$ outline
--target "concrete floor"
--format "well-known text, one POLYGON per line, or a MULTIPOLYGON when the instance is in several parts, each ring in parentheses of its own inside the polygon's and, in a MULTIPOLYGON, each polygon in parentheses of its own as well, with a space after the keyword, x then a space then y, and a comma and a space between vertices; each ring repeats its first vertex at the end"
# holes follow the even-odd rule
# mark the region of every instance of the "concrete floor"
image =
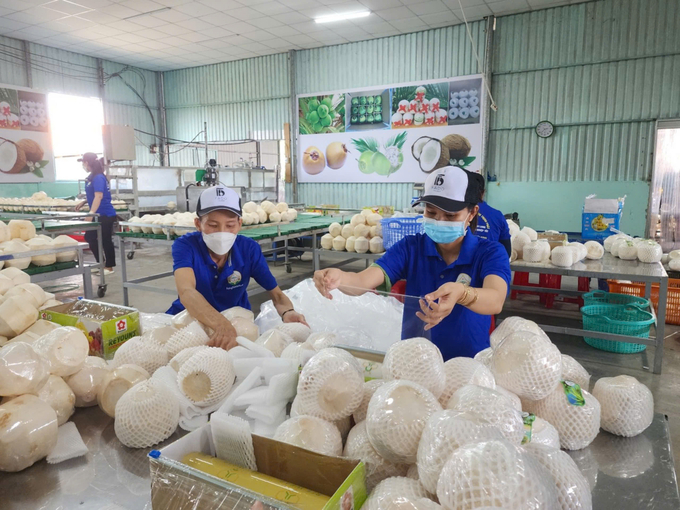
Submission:
MULTIPOLYGON (((668 325, 666 329, 664 348, 663 370, 661 375, 656 375, 641 367, 651 365, 655 349, 650 347, 641 354, 621 355, 599 351, 587 345, 581 338, 552 334, 551 338, 563 353, 573 356, 592 374, 591 387, 599 377, 627 374, 637 378, 651 389, 655 399, 655 410, 668 415, 676 468, 680 465, 680 327, 668 325)), ((540 323, 580 327, 580 314, 575 304, 557 304, 553 310, 547 310, 539 304, 537 296, 522 296, 513 302, 508 298, 501 317, 520 315, 540 323)), ((154 247, 137 250, 134 259, 128 262, 128 278, 132 279, 172 270, 172 262, 169 248, 154 247)), ((270 263, 271 270, 284 290, 311 275, 311 255, 305 254, 302 261, 293 258, 291 274, 287 274, 282 263, 270 263)), ((174 300, 174 296, 136 290, 130 292, 130 305, 146 312, 164 312, 174 300)), ((117 304, 123 304, 120 268, 116 268, 115 274, 107 278, 108 290, 102 301, 117 304)), ((269 298, 265 292, 250 297, 253 310, 257 311, 262 303, 269 298)), ((156 287, 172 290, 175 286, 171 277, 151 283, 156 287)), ((58 299, 75 299, 82 294, 82 288, 59 294, 58 299)), ((365 267, 364 263, 359 262, 344 266, 344 269, 358 271, 365 267)), ((58 283, 81 284, 76 277, 58 283)), ((576 288, 575 282, 565 278, 564 285, 576 288)), ((252 284, 249 293, 261 290, 257 285, 252 284)))

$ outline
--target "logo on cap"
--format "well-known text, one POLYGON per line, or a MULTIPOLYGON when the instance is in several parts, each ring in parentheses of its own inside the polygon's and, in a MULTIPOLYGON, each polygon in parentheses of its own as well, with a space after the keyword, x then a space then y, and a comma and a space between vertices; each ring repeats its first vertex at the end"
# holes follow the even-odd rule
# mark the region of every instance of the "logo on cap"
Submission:
POLYGON ((434 181, 434 186, 443 186, 444 182, 444 178, 443 174, 438 174, 440 175, 437 175, 434 181))
POLYGON ((219 198, 220 197, 225 195, 225 193, 224 189, 217 187, 216 190, 216 194, 219 198))

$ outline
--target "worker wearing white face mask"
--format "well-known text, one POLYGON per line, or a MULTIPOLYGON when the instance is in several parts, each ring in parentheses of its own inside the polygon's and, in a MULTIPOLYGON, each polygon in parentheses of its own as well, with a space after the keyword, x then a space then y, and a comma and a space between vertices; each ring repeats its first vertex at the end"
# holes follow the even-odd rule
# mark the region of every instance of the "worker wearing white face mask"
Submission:
POLYGON ((304 317, 295 311, 290 300, 280 289, 266 262, 259 245, 251 239, 238 235, 242 225, 241 201, 236 192, 229 188, 220 185, 206 189, 200 196, 197 205, 195 225, 198 231, 181 236, 173 244, 172 250, 174 275, 179 296, 167 313, 175 315, 186 308, 191 316, 214 331, 210 345, 230 349, 236 345, 236 332, 231 324, 220 312, 235 306, 239 306, 250 309, 247 288, 251 277, 269 293, 278 312, 284 322, 305 322, 304 317))
POLYGON ((507 253, 500 243, 478 238, 473 233, 484 184, 482 176, 456 167, 447 167, 436 170, 428 176, 420 203, 425 205, 424 222, 424 234, 407 236, 389 248, 375 264, 360 273, 349 273, 333 268, 315 272, 315 285, 323 295, 330 297, 329 291, 337 288, 346 294, 357 295, 376 288, 389 290, 398 280, 407 280, 405 295, 423 297, 420 301, 413 299, 405 300, 402 324, 402 340, 423 335, 423 329, 431 331, 431 339, 439 348, 445 360, 460 356, 472 357, 478 352, 489 347, 490 316, 501 312, 511 276, 507 253))

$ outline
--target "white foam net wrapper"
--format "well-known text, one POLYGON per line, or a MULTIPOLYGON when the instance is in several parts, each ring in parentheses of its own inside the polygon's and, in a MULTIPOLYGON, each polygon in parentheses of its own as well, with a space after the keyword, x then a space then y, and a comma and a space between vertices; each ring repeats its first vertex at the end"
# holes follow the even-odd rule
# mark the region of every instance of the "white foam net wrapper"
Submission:
POLYGON ((406 464, 393 463, 380 456, 370 443, 366 430, 366 425, 363 420, 353 427, 350 431, 345 445, 344 456, 353 459, 360 460, 366 465, 366 479, 367 491, 371 491, 378 483, 387 478, 398 476, 405 476, 410 466, 406 464))
POLYGON ((42 356, 48 363, 50 367, 50 373, 63 377, 74 374, 81 368, 87 357, 89 352, 89 343, 83 332, 74 327, 60 327, 46 334, 33 342, 32 346, 36 352, 42 356))
POLYGON ((417 480, 419 480, 419 477, 418 468, 417 464, 412 464, 409 468, 405 476, 412 479, 417 480))
POLYGON ((188 348, 181 351, 174 356, 169 362, 170 367, 174 369, 178 373, 183 364, 197 352, 201 350, 209 349, 208 345, 202 345, 188 348))
POLYGON ((47 362, 28 344, 21 342, 14 342, 6 345, 0 349, 0 396, 10 396, 36 392, 47 380, 50 374, 47 362))
POLYGON ((281 330, 273 329, 263 333, 255 342, 258 345, 260 345, 271 351, 276 357, 280 357, 286 347, 293 342, 293 338, 281 330))
POLYGON ((183 394, 198 406, 210 406, 224 399, 232 388, 235 378, 235 373, 231 357, 228 352, 218 347, 210 347, 206 349, 197 351, 182 365, 178 373, 178 385, 183 394))
POLYGON ((596 398, 586 391, 582 390, 584 405, 573 405, 565 392, 565 383, 560 383, 550 395, 544 399, 534 403, 532 412, 552 424, 559 432, 561 448, 568 450, 576 450, 587 447, 597 435, 600 429, 600 404, 596 398))
POLYGON ((475 355, 473 359, 479 362, 488 367, 490 367, 492 361, 493 355, 493 348, 489 347, 479 352, 475 355))
POLYGON ((560 510, 592 510, 592 498, 589 484, 575 463, 566 452, 531 442, 525 446, 526 452, 539 462, 551 475, 556 485, 559 506, 560 510))
POLYGON ((452 396, 447 405, 447 409, 459 411, 465 411, 497 427, 508 441, 514 444, 520 444, 524 436, 524 425, 521 412, 516 409, 513 402, 505 396, 495 390, 478 386, 470 385, 461 388, 452 396))
POLYGON ((493 389, 499 393, 506 397, 508 401, 512 406, 514 408, 519 411, 522 411, 522 402, 519 396, 506 389, 501 386, 497 386, 493 389))
POLYGON ((444 466, 438 482, 437 495, 442 507, 453 510, 470 510, 488 507, 517 510, 533 510, 542 509, 549 510, 558 508, 556 488, 548 472, 535 460, 518 447, 504 440, 492 440, 484 442, 471 443, 457 449, 444 466))
POLYGON ((409 380, 422 386, 433 394, 437 398, 441 396, 446 383, 446 378, 443 359, 440 351, 433 343, 426 339, 417 337, 395 343, 388 349, 383 362, 382 371, 383 377, 386 381, 395 380, 409 380))
POLYGON ((535 322, 519 317, 509 317, 503 320, 490 335, 490 348, 495 349, 502 341, 502 340, 510 334, 520 331, 525 331, 530 332, 547 337, 545 333, 535 322))
POLYGON ((351 415, 361 404, 363 397, 363 371, 357 360, 346 351, 336 348, 327 348, 312 357, 302 370, 298 381, 297 396, 300 405, 307 413, 330 421, 334 421, 351 415))
POLYGON ((363 399, 360 405, 353 414, 354 422, 358 423, 365 420, 370 400, 377 389, 385 383, 385 381, 381 379, 376 379, 365 382, 363 388, 363 399))
POLYGON ((296 342, 303 342, 307 340, 311 333, 311 329, 304 324, 300 323, 284 323, 276 327, 276 330, 280 331, 291 338, 296 342))
POLYGON ((286 421, 277 428, 273 439, 290 444, 325 455, 334 456, 338 457, 342 455, 342 439, 339 431, 336 426, 329 422, 320 418, 306 415, 297 416, 286 421))
POLYGON ((199 322, 195 321, 187 326, 182 328, 172 335, 165 345, 168 352, 168 356, 172 358, 178 353, 186 348, 203 345, 207 345, 209 341, 209 337, 204 330, 202 326, 199 322))
POLYGON ((418 446, 423 430, 430 417, 436 412, 442 410, 441 406, 434 395, 418 384, 403 379, 386 383, 377 389, 370 401, 367 412, 366 423, 369 440, 378 453, 383 457, 393 462, 410 464, 416 462, 418 446))
POLYGON ((238 317, 243 318, 251 322, 254 322, 254 314, 251 310, 238 306, 222 311, 221 314, 230 321, 238 317))
POLYGON ((291 359, 295 360, 300 368, 304 367, 309 360, 316 354, 316 351, 309 342, 298 343, 296 342, 292 342, 283 350, 280 357, 284 359, 291 359))
POLYGON ((508 334, 494 350, 493 360, 491 366, 497 384, 513 392, 524 399, 539 400, 546 397, 558 384, 562 374, 561 353, 546 337, 523 331, 508 334))
POLYGON ((572 357, 568 355, 562 354, 562 379, 572 381, 578 384, 582 389, 589 390, 590 380, 590 375, 582 365, 572 357))
POLYGON ((241 418, 217 412, 212 414, 210 420, 212 437, 217 457, 250 470, 257 471, 257 465, 253 445, 250 424, 245 420, 241 418))
POLYGON ((494 426, 470 413, 451 410, 445 410, 433 414, 428 421, 421 438, 418 449, 417 464, 419 478, 424 487, 432 494, 436 493, 437 485, 443 466, 453 452, 461 446, 473 442, 477 442, 495 439, 504 439, 499 429, 494 426))
POLYGON ((315 350, 319 351, 326 348, 332 347, 339 343, 337 335, 333 333, 325 332, 317 332, 313 333, 308 337, 307 342, 313 346, 315 350))
POLYGON ((362 508, 366 510, 426 510, 437 508, 437 504, 430 500, 430 496, 420 482, 406 477, 400 476, 388 478, 380 482, 372 492, 362 508))
POLYGON ((653 466, 655 459, 653 443, 646 435, 639 435, 631 438, 616 436, 606 433, 602 433, 595 439, 593 448, 587 449, 593 451, 596 464, 601 472, 609 476, 617 478, 634 478, 645 473, 653 466))
POLYGON ((614 377, 607 377, 599 379, 594 386, 593 395, 599 402, 601 406, 601 413, 600 424, 603 429, 613 434, 626 437, 630 437, 638 435, 651 425, 654 414, 654 401, 651 391, 643 384, 633 377, 624 375, 614 377))
POLYGON ((97 396, 97 401, 100 408, 111 417, 115 417, 115 409, 118 401, 130 388, 139 383, 146 380, 151 376, 141 367, 134 365, 123 365, 108 372, 105 376, 100 386, 97 396))
POLYGON ((560 448, 559 434, 556 428, 551 424, 542 418, 535 416, 532 426, 530 443, 534 444, 538 444, 556 449, 560 448))
POLYGON ((460 388, 467 385, 477 385, 494 389, 496 385, 494 377, 490 370, 483 364, 471 358, 463 357, 460 357, 451 359, 444 363, 445 379, 445 388, 439 399, 442 406, 446 406, 451 396, 460 388))
MULTIPOLYGON (((591 448, 585 448, 587 449, 568 451, 566 452, 575 463, 588 482, 591 492, 593 491, 597 483, 599 470, 599 467, 591 448)), ((602 433, 599 437, 603 437, 602 433)))
POLYGON ((124 343, 115 351, 113 361, 113 366, 119 366, 125 364, 135 364, 142 367, 151 375, 159 368, 168 364, 169 358, 167 349, 162 345, 152 340, 148 337, 141 337, 137 336, 129 339, 124 343))
POLYGON ((141 448, 150 447, 162 441, 171 435, 177 428, 179 421, 179 402, 172 392, 155 379, 149 379, 134 386, 117 401, 114 428, 117 437, 124 445, 133 448, 141 448))

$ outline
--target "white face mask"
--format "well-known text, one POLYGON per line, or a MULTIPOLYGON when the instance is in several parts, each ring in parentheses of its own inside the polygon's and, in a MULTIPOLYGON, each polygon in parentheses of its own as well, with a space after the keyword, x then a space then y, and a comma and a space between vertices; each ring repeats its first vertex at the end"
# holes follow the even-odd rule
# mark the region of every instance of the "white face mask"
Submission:
POLYGON ((202 238, 209 249, 214 253, 221 256, 227 254, 232 247, 236 239, 236 234, 229 232, 216 232, 218 233, 207 234, 203 233, 202 238))

